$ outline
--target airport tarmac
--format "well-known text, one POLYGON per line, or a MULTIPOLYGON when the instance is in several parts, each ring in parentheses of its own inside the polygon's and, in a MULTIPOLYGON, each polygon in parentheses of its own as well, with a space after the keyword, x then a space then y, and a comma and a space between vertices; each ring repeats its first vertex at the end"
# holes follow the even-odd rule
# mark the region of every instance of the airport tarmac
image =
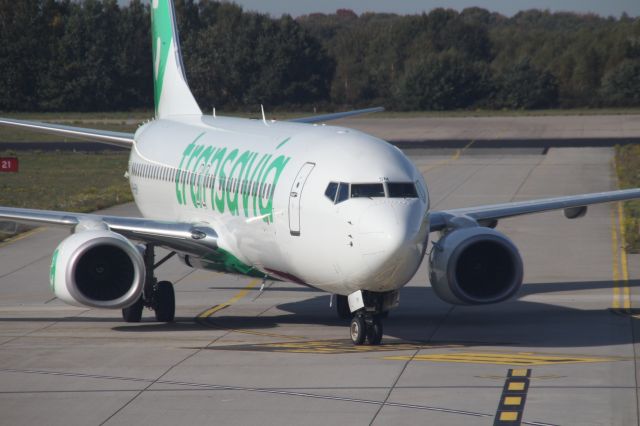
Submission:
POLYGON ((378 117, 374 114, 337 120, 335 124, 357 129, 384 139, 393 141, 454 140, 512 140, 527 139, 558 140, 565 139, 574 140, 599 138, 604 139, 614 139, 637 138, 640 134, 640 117, 636 114, 596 115, 520 116, 463 116, 459 117, 419 116, 402 115, 394 117, 378 117))
MULTIPOLYGON (((246 425, 362 425, 492 425, 499 416, 532 425, 639 425, 637 346, 640 316, 632 308, 638 304, 639 256, 624 254, 618 204, 592 206, 584 219, 566 220, 561 211, 504 220, 497 226, 519 245, 525 264, 525 285, 515 300, 487 307, 453 307, 437 299, 429 286, 425 263, 401 295, 400 307, 385 320, 384 344, 379 347, 353 347, 348 337, 348 327, 329 306, 329 295, 290 283, 267 283, 261 294, 259 281, 189 269, 174 259, 159 268, 158 276, 176 283, 177 321, 173 324, 156 324, 148 311, 142 324, 123 324, 119 312, 70 307, 54 299, 47 286, 51 253, 67 231, 42 228, 0 247, 0 424, 95 425, 163 425, 186 424, 246 425)), ((503 150, 475 156, 471 150, 425 153, 412 158, 425 174, 434 209, 440 209, 616 189, 611 148, 553 149, 544 152, 503 150)), ((136 215, 133 204, 110 209, 111 214, 136 215)))

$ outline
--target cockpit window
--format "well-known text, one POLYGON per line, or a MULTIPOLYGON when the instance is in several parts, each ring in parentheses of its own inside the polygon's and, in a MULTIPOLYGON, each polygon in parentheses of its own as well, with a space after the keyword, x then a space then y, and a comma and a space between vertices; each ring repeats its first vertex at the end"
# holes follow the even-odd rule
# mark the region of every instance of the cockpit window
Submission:
POLYGON ((369 183, 365 184, 351 184, 351 198, 377 197, 385 197, 384 186, 382 183, 369 183))
POLYGON ((326 191, 325 192, 325 196, 331 200, 331 202, 335 202, 337 192, 338 188, 338 183, 336 182, 330 182, 327 187, 326 191))
POLYGON ((391 182, 387 184, 390 198, 418 198, 418 196, 415 185, 414 183, 391 183, 391 182))
POLYGON ((338 194, 335 202, 336 204, 346 200, 349 198, 349 184, 344 182, 340 182, 338 190, 338 194))
POLYGON ((325 196, 332 202, 337 204, 352 198, 382 198, 386 197, 393 198, 418 198, 418 192, 419 188, 416 187, 417 183, 403 182, 373 183, 366 183, 352 184, 344 182, 329 182, 325 191, 325 196), (387 186, 386 190, 385 194, 385 185, 387 186))

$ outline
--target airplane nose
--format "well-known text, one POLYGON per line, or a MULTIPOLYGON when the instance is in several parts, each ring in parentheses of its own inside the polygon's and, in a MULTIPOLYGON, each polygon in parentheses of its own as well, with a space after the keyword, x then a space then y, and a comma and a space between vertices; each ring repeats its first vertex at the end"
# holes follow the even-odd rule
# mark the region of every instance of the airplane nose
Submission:
POLYGON ((358 232, 355 241, 364 259, 368 264, 370 272, 377 274, 376 280, 382 279, 381 274, 386 275, 403 266, 407 262, 419 264, 422 255, 424 242, 426 235, 423 229, 424 214, 418 202, 407 201, 403 202, 383 203, 373 206, 363 213, 358 223, 358 232))
POLYGON ((406 239, 408 231, 407 227, 398 215, 394 206, 387 204, 379 204, 370 207, 362 215, 358 221, 357 234, 357 242, 359 250, 363 255, 372 255, 391 252, 394 251, 403 244, 406 239))

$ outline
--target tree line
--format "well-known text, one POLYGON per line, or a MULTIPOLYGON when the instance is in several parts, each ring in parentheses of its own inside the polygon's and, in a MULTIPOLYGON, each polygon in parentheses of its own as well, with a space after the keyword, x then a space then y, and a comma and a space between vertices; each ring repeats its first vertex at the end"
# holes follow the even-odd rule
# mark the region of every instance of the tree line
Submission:
MULTIPOLYGON (((441 8, 419 15, 368 13, 358 15, 346 8, 333 14, 311 14, 294 19, 287 15, 277 18, 244 10, 235 4, 203 0, 175 0, 187 78, 202 109, 218 108, 237 109, 262 103, 272 108, 292 109, 312 107, 325 110, 377 105, 399 110, 443 110, 476 108, 511 109, 640 106, 640 18, 614 17, 530 10, 508 17, 479 8, 469 8, 460 12, 441 8)), ((152 70, 149 5, 137 0, 121 7, 116 0, 0 0, 0 111, 102 111, 152 108, 152 70)))

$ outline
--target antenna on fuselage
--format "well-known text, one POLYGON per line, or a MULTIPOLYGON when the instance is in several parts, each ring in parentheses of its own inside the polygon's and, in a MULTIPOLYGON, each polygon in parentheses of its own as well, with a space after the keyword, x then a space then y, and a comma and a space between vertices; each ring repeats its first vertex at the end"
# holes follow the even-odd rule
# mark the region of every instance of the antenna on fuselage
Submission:
POLYGON ((213 113, 212 111, 213 118, 217 118, 216 113, 216 109, 217 108, 213 107, 213 113))
POLYGON ((266 117, 263 104, 261 104, 261 108, 263 123, 266 125, 268 125, 266 118, 266 117))

